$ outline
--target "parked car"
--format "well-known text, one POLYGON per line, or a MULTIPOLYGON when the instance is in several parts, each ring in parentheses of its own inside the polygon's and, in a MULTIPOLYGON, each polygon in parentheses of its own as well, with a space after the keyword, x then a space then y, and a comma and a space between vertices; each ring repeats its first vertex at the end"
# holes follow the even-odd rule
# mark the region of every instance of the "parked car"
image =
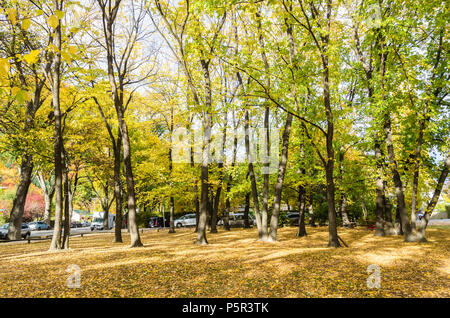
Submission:
POLYGON ((50 230, 51 229, 49 225, 43 222, 39 221, 34 221, 36 222, 32 222, 28 223, 28 225, 31 231, 48 230, 50 230))
POLYGON ((90 227, 91 223, 86 221, 82 221, 81 224, 82 227, 90 227))
POLYGON ((180 228, 178 227, 195 226, 196 224, 196 215, 194 214, 187 214, 175 220, 174 221, 174 226, 180 228))
MULTIPOLYGON (((104 230, 104 220, 105 212, 94 212, 94 218, 90 226, 91 230, 91 231, 98 230, 104 230)), ((113 228, 115 224, 115 214, 109 213, 108 216, 108 228, 105 230, 109 230, 113 228)))
MULTIPOLYGON (((229 223, 230 227, 244 227, 245 218, 244 217, 244 213, 230 213, 229 216, 229 223)), ((253 216, 250 213, 248 216, 249 224, 250 226, 254 225, 255 221, 253 216)), ((222 219, 218 221, 217 225, 221 225, 220 226, 224 225, 224 223, 223 219, 222 219)))
MULTIPOLYGON (((21 234, 21 235, 24 239, 28 239, 30 237, 31 233, 31 231, 29 227, 26 223, 22 223, 21 234)), ((8 235, 9 223, 4 223, 0 228, 0 238, 4 239, 8 239, 8 235)))
POLYGON ((286 218, 289 225, 298 225, 299 219, 299 212, 289 212, 287 213, 286 214, 286 218))
POLYGON ((166 219, 165 219, 162 217, 151 217, 149 221, 148 226, 149 228, 164 227, 170 227, 170 220, 166 219))

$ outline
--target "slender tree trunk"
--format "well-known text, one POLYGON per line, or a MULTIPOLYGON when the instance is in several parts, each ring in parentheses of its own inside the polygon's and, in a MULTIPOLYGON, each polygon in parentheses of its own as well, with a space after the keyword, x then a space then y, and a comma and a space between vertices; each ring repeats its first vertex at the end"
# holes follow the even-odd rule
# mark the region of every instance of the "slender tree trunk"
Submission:
MULTIPOLYGON (((37 175, 39 185, 43 193, 44 199, 44 219, 43 221, 48 225, 50 225, 51 207, 52 201, 54 194, 54 186, 50 185, 48 188, 44 177, 44 176, 40 170, 37 175)), ((49 183, 50 184, 50 180, 49 183)))
POLYGON ((169 229, 169 233, 175 233, 174 220, 174 198, 172 195, 169 200, 169 224, 170 228, 169 229))
POLYGON ((282 145, 281 160, 279 166, 277 180, 275 187, 275 192, 273 208, 270 225, 270 232, 268 240, 273 242, 277 240, 277 233, 281 201, 282 189, 288 158, 289 139, 290 135, 292 121, 293 117, 291 113, 287 113, 285 126, 282 138, 282 145))
POLYGON ((264 151, 263 174, 263 201, 262 205, 261 226, 262 234, 261 241, 269 241, 268 230, 268 207, 269 185, 269 180, 270 158, 270 142, 269 119, 269 107, 265 107, 264 124, 264 130, 265 128, 264 135, 265 140, 264 147, 265 145, 264 151))
MULTIPOLYGON (((171 181, 170 182, 172 187, 172 182, 173 162, 173 157, 172 152, 173 142, 172 137, 173 139, 173 128, 174 130, 173 121, 173 106, 171 109, 171 114, 170 119, 171 117, 170 126, 170 138, 169 159, 169 169, 171 181)), ((170 222, 169 233, 175 233, 174 220, 174 199, 173 195, 171 195, 169 201, 170 206, 169 209, 169 220, 170 222)), ((165 224, 162 225, 165 226, 165 224)))
POLYGON ((244 218, 244 228, 251 228, 249 220, 249 216, 250 202, 250 192, 247 192, 245 196, 245 201, 244 218))
POLYGON ((248 163, 248 167, 251 184, 251 189, 254 208, 255 215, 255 219, 258 231, 258 237, 261 241, 263 235, 261 217, 260 213, 258 196, 257 189, 256 179, 254 171, 253 163, 253 159, 250 151, 249 128, 249 114, 247 109, 245 109, 245 122, 244 126, 245 132, 245 145, 248 163))
POLYGON ((213 206, 212 205, 211 222, 211 227, 210 232, 213 233, 217 233, 217 218, 219 206, 220 197, 222 188, 221 184, 220 184, 216 192, 216 193, 213 206))
POLYGON ((440 175, 432 197, 428 204, 423 217, 422 218, 419 225, 418 230, 414 238, 414 241, 422 241, 422 242, 426 241, 425 234, 426 228, 428 224, 431 215, 438 201, 444 184, 449 172, 450 168, 450 152, 447 157, 443 168, 440 175))
POLYGON ((63 148, 62 159, 64 167, 63 175, 64 191, 64 228, 62 240, 61 244, 63 249, 69 249, 70 228, 71 222, 69 204, 69 191, 70 193, 69 184, 68 170, 65 151, 63 148))
MULTIPOLYGON (((344 190, 341 190, 341 202, 340 211, 343 227, 347 227, 346 228, 350 227, 350 223, 347 210, 347 196, 344 190)), ((339 173, 341 185, 342 188, 343 186, 344 166, 343 161, 344 163, 344 152, 340 150, 339 155, 339 169, 340 173, 339 173)))
MULTIPOLYGON (((228 179, 226 191, 226 209, 223 222, 224 222, 224 229, 228 231, 230 230, 229 217, 230 212, 231 214, 231 207, 230 200, 228 196, 230 192, 233 179, 232 173, 230 173, 228 177, 228 179)), ((237 147, 238 139, 237 130, 237 126, 234 121, 234 109, 233 112, 233 123, 234 127, 233 146, 233 157, 231 166, 233 170, 236 164, 237 156, 237 147)), ((251 227, 248 223, 248 217, 247 220, 247 225, 244 224, 244 227, 251 227)))
POLYGON ((388 152, 389 161, 393 177, 394 182, 397 201, 397 213, 399 218, 401 222, 401 229, 405 236, 405 241, 409 241, 411 238, 412 232, 406 208, 403 185, 400 175, 397 169, 397 162, 396 164, 392 136, 392 132, 390 114, 386 112, 385 117, 384 127, 388 152))
POLYGON ((396 210, 395 219, 395 223, 394 228, 395 226, 396 235, 402 235, 404 234, 401 217, 400 214, 400 209, 397 203, 396 210))
MULTIPOLYGON (((62 41, 61 36, 61 24, 60 22, 53 32, 55 33, 53 43, 58 50, 55 52, 53 69, 52 74, 52 80, 53 82, 51 86, 52 96, 52 103, 54 108, 55 126, 54 157, 55 171, 55 215, 54 230, 50 246, 50 250, 61 249, 61 235, 62 225, 63 203, 63 165, 62 158, 63 144, 61 118, 60 103, 60 76, 61 54, 61 45, 62 41)), ((53 10, 63 11, 62 4, 57 0, 53 0, 53 10)))
POLYGON ((385 226, 384 230, 386 235, 396 235, 396 231, 393 224, 392 217, 392 205, 389 198, 387 191, 387 181, 383 179, 383 192, 384 212, 385 226))
MULTIPOLYGON (((194 202, 195 208, 196 222, 195 231, 197 234, 198 230, 199 218, 200 204, 198 196, 198 192, 197 177, 194 177, 193 183, 194 183, 193 189, 194 193, 194 202)), ((193 171, 195 169, 194 154, 194 139, 192 131, 189 125, 188 129, 190 132, 190 164, 193 171)))
POLYGON ((383 218, 383 214, 385 209, 384 188, 383 171, 383 163, 381 146, 379 141, 377 137, 375 140, 375 152, 377 164, 377 168, 378 172, 376 183, 376 226, 375 236, 385 236, 385 229, 384 231, 385 226, 383 218))
MULTIPOLYGON (((300 237, 307 236, 305 225, 306 202, 306 193, 305 188, 303 185, 299 185, 298 188, 298 199, 299 213, 298 228, 297 237, 300 237)), ((304 174, 304 169, 302 169, 302 174, 304 174)))
POLYGON ((203 130, 204 128, 202 150, 201 177, 201 190, 200 213, 199 218, 196 244, 204 245, 208 243, 206 237, 206 233, 208 210, 208 203, 209 182, 208 177, 209 171, 209 164, 211 132, 211 116, 210 112, 212 107, 212 98, 211 83, 209 69, 209 63, 201 59, 201 63, 204 74, 205 86, 205 103, 206 109, 203 115, 203 130))
POLYGON ((326 139, 327 157, 327 161, 325 164, 327 188, 328 217, 329 223, 329 240, 328 247, 340 247, 340 244, 338 240, 336 216, 335 199, 335 187, 333 174, 334 170, 334 155, 333 140, 334 126, 330 103, 329 81, 328 58, 326 57, 326 61, 323 79, 324 102, 327 116, 327 130, 326 139))
POLYGON ((116 207, 115 209, 116 213, 115 222, 115 230, 114 243, 123 243, 122 234, 122 225, 123 221, 122 212, 122 195, 123 189, 122 191, 121 170, 121 154, 122 140, 122 136, 119 128, 117 139, 115 143, 114 156, 114 189, 115 203, 116 207))
POLYGON ((8 232, 8 238, 11 240, 21 240, 21 233, 22 219, 28 191, 29 187, 31 183, 32 173, 33 169, 32 156, 28 155, 25 155, 22 160, 20 171, 20 179, 13 203, 13 206, 10 214, 10 218, 8 232))
MULTIPOLYGON (((419 121, 419 132, 416 149, 415 151, 414 164, 413 187, 411 203, 411 225, 412 229, 416 229, 416 224, 417 202, 417 197, 419 178, 421 162, 421 149, 423 141, 425 125, 428 118, 425 114, 419 121)), ((424 113, 427 114, 427 107, 425 107, 424 113)))
POLYGON ((316 227, 315 220, 314 212, 313 201, 312 193, 310 190, 308 197, 308 206, 309 222, 309 226, 314 227, 316 227))
POLYGON ((132 170, 131 158, 131 154, 130 143, 128 133, 128 129, 120 111, 118 115, 120 124, 122 136, 123 153, 124 161, 124 166, 127 188, 127 195, 128 217, 129 230, 130 230, 131 247, 138 247, 143 246, 142 241, 141 243, 136 217, 136 204, 134 184, 134 178, 132 170))
POLYGON ((105 196, 102 201, 101 197, 100 199, 102 203, 101 205, 104 213, 103 222, 103 226, 104 230, 109 230, 109 207, 110 209, 109 200, 109 188, 107 183, 104 189, 105 196))

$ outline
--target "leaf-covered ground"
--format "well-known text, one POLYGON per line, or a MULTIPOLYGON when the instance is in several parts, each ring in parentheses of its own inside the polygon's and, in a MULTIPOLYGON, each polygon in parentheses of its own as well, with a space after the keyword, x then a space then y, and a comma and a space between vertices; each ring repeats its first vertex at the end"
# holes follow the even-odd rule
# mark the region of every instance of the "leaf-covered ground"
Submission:
POLYGON ((256 230, 234 229, 230 232, 221 231, 217 234, 208 234, 209 246, 197 246, 193 244, 195 235, 191 229, 183 229, 172 235, 162 231, 150 231, 142 233, 143 248, 128 249, 129 238, 125 235, 125 244, 112 244, 113 234, 108 233, 71 238, 71 250, 54 252, 48 252, 49 241, 26 244, 0 244, 0 297, 450 297, 450 228, 431 228, 427 230, 428 243, 404 243, 401 237, 374 237, 373 232, 362 228, 338 231, 350 248, 327 248, 328 235, 326 227, 316 228, 307 228, 309 235, 305 238, 295 238, 296 228, 280 228, 278 243, 263 243, 255 240, 256 230), (368 277, 367 268, 372 263, 381 267, 381 289, 369 289, 366 282, 368 277), (70 274, 66 270, 71 263, 81 267, 81 287, 77 289, 68 288, 66 281, 70 274))

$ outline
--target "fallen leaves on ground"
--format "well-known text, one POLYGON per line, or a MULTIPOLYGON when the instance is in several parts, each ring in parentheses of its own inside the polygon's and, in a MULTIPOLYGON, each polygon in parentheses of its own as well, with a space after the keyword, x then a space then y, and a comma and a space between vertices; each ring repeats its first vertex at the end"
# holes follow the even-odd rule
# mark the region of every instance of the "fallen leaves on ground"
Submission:
POLYGON ((48 252, 49 241, 35 242, 31 244, 0 244, 0 297, 450 297, 450 228, 431 228, 427 231, 428 243, 404 243, 401 236, 375 237, 372 232, 363 228, 339 230, 340 235, 350 247, 337 249, 327 248, 328 234, 326 227, 308 228, 308 237, 296 238, 296 228, 279 228, 279 243, 265 243, 256 241, 256 229, 234 229, 229 232, 221 231, 217 234, 208 234, 209 246, 198 246, 193 244, 195 235, 191 229, 182 229, 173 234, 162 231, 147 231, 140 235, 145 247, 129 249, 129 235, 124 235, 124 244, 113 243, 113 234, 108 233, 71 238, 69 250, 48 252), (381 288, 367 288, 367 266, 371 264, 379 265, 381 270, 381 288), (77 264, 81 270, 81 288, 68 288, 67 283, 70 274, 66 270, 70 264, 77 264))

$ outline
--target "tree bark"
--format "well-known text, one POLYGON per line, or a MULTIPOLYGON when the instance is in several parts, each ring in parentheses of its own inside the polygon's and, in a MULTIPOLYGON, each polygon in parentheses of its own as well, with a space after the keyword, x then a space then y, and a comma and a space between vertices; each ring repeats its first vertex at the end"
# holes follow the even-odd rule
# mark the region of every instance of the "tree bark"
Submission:
POLYGON ((392 205, 388 196, 387 189, 387 181, 383 179, 383 194, 384 210, 384 214, 385 226, 384 231, 386 235, 396 235, 396 231, 393 224, 392 219, 392 205))
MULTIPOLYGON (((170 130, 170 137, 169 158, 169 169, 170 177, 171 181, 170 182, 172 188, 172 183, 173 161, 173 156, 172 152, 173 142, 173 132, 174 128, 173 121, 173 106, 171 107, 170 120, 169 128, 170 130)), ((169 229, 169 233, 175 233, 174 218, 174 199, 173 195, 171 195, 169 201, 170 206, 169 209, 169 220, 170 224, 169 229)), ((165 224, 163 224, 164 228, 165 224)))
POLYGON ((383 218, 385 207, 384 191, 383 168, 383 163, 381 147, 379 140, 375 137, 375 153, 378 173, 376 183, 376 225, 375 236, 385 236, 385 229, 384 231, 385 226, 383 218))
POLYGON ((386 141, 388 152, 389 161, 393 177, 394 182, 397 201, 397 214, 400 219, 401 223, 401 228, 405 236, 405 241, 409 241, 411 239, 412 231, 408 216, 406 208, 403 185, 400 175, 397 168, 397 164, 395 160, 395 156, 392 138, 392 132, 390 114, 386 112, 384 120, 384 128, 386 137, 386 141))
POLYGON ((44 199, 44 219, 43 221, 48 225, 50 225, 51 207, 52 201, 54 194, 54 185, 50 185, 51 180, 49 180, 49 187, 48 187, 43 174, 40 170, 37 175, 39 185, 43 193, 44 199))
MULTIPOLYGON (((250 202, 250 192, 247 192, 245 196, 245 201, 244 218, 244 228, 251 228, 249 220, 249 216, 250 202)), ((228 226, 229 228, 229 225, 228 226)))
MULTIPOLYGON (((301 183, 298 187, 298 199, 299 213, 298 228, 297 237, 302 237, 307 235, 305 224, 306 203, 306 193, 305 188, 301 183)), ((304 169, 302 169, 302 174, 304 174, 304 169)))
POLYGON ((124 162, 124 166, 127 188, 127 195, 128 217, 129 230, 130 230, 131 247, 138 247, 143 246, 142 241, 141 243, 136 217, 136 204, 134 184, 134 178, 132 170, 131 157, 131 151, 127 125, 119 112, 118 116, 120 124, 122 136, 123 152, 124 162))
POLYGON ((323 75, 323 85, 324 103, 326 111, 327 119, 326 150, 327 148, 327 161, 325 164, 327 188, 328 217, 329 223, 329 240, 328 247, 341 247, 338 239, 336 218, 335 199, 335 187, 333 174, 334 170, 334 157, 333 138, 334 128, 333 119, 330 102, 329 81, 328 58, 325 56, 325 67, 323 75))
POLYGON ((245 145, 247 157, 249 174, 251 182, 251 189, 254 208, 256 225, 257 225, 258 235, 259 240, 263 239, 262 238, 262 230, 261 217, 260 213, 258 196, 256 179, 254 171, 253 163, 253 159, 251 156, 250 148, 249 133, 249 114, 247 109, 245 109, 245 122, 244 126, 245 132, 245 145))
POLYGON ((21 233, 22 219, 28 191, 31 181, 32 173, 33 169, 32 156, 30 155, 25 155, 22 159, 20 174, 19 184, 14 198, 13 205, 10 215, 9 225, 8 232, 8 239, 13 240, 21 240, 21 233))
POLYGON ((286 121, 282 138, 282 143, 281 160, 279 166, 277 180, 275 187, 275 192, 273 208, 270 225, 270 231, 268 240, 273 242, 277 240, 277 233, 281 201, 282 189, 287 164, 288 156, 289 140, 291 128, 292 121, 293 117, 291 113, 287 113, 286 121))
MULTIPOLYGON (((54 157, 55 171, 55 216, 54 229, 52 239, 50 246, 50 250, 61 249, 61 235, 62 225, 63 203, 63 165, 62 158, 63 144, 61 118, 60 103, 60 75, 62 34, 60 22, 54 30, 54 46, 58 49, 54 56, 54 63, 51 77, 53 82, 51 86, 52 98, 52 103, 54 108, 55 126, 54 157)), ((53 11, 57 10, 62 11, 63 7, 62 2, 57 0, 53 0, 53 11)))
POLYGON ((264 151, 264 159, 262 173, 263 171, 263 190, 261 224, 262 235, 261 240, 264 241, 269 241, 268 230, 268 207, 269 185, 269 180, 270 158, 270 141, 269 120, 269 116, 270 112, 269 107, 265 107, 264 122, 264 130, 265 146, 264 151))
POLYGON ((212 98, 211 83, 209 69, 209 62, 201 59, 201 66, 202 66, 205 83, 205 103, 206 109, 203 114, 203 130, 202 152, 201 175, 201 191, 200 212, 198 225, 197 238, 195 244, 204 245, 208 244, 206 237, 206 233, 209 197, 208 199, 209 185, 208 177, 209 171, 209 164, 211 132, 211 116, 210 112, 212 107, 212 98))
POLYGON ((308 198, 308 206, 309 222, 309 226, 314 227, 318 226, 315 223, 314 209, 313 204, 312 192, 310 190, 308 198))
POLYGON ((70 229, 71 222, 69 206, 69 184, 68 169, 67 156, 63 147, 62 157, 63 167, 63 179, 64 187, 63 185, 64 197, 64 224, 63 222, 64 228, 63 235, 61 244, 63 249, 69 249, 70 229))
POLYGON ((225 155, 225 151, 227 132, 227 127, 228 121, 227 116, 227 112, 225 112, 224 117, 224 125, 222 139, 221 149, 220 162, 218 163, 219 175, 219 182, 214 201, 213 211, 211 221, 211 233, 217 233, 217 218, 221 194, 223 185, 224 167, 225 155))
MULTIPOLYGON (((340 211, 343 227, 350 227, 350 223, 347 210, 347 196, 344 190, 341 190, 341 202, 340 211)), ((343 187, 343 186, 344 164, 343 164, 345 156, 345 152, 341 151, 339 153, 339 172, 341 187, 343 187)))
POLYGON ((419 225, 418 230, 414 238, 414 241, 420 241, 425 242, 426 240, 425 233, 427 225, 428 225, 429 219, 438 201, 444 184, 449 172, 450 168, 450 152, 447 157, 443 168, 440 175, 432 197, 428 204, 423 217, 422 218, 419 225))
POLYGON ((114 192, 116 208, 115 209, 116 213, 115 222, 115 230, 114 243, 123 243, 122 234, 122 225, 123 221, 122 212, 122 196, 123 194, 121 176, 121 153, 122 137, 119 128, 117 139, 115 143, 114 152, 114 192))

